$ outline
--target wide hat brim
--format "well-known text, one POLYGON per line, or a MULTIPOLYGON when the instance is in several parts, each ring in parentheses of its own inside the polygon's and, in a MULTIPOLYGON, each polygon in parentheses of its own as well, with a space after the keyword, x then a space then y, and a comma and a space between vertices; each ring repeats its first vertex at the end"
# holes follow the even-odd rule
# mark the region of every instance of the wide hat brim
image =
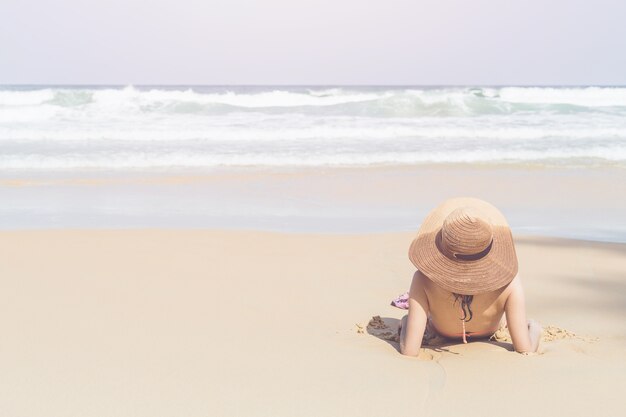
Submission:
POLYGON ((457 294, 472 295, 496 290, 510 283, 517 273, 518 269, 518 262, 512 235, 510 228, 503 214, 494 206, 482 200, 474 198, 454 198, 446 201, 430 212, 424 220, 418 232, 409 249, 409 257, 412 263, 432 281, 444 289, 457 294), (478 210, 491 225, 493 241, 489 252, 478 260, 468 260, 452 259, 444 254, 441 250, 437 240, 441 238, 441 231, 445 218, 455 210, 462 207, 470 207, 478 210))

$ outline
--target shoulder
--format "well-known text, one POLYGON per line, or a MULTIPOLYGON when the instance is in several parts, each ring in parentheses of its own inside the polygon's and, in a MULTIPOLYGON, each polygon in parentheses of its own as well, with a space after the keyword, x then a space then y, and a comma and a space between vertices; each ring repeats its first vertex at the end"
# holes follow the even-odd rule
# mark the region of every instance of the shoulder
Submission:
POLYGON ((427 294, 431 286, 431 282, 426 275, 419 270, 416 270, 413 276, 409 292, 412 297, 414 298, 418 296, 427 294))
POLYGON ((506 299, 505 300, 509 299, 512 294, 516 294, 522 291, 522 279, 519 273, 512 279, 512 280, 504 289, 501 296, 502 296, 506 299))
POLYGON ((512 290, 516 288, 521 288, 522 284, 522 280, 520 275, 518 272, 516 275, 507 286, 507 291, 508 289, 512 290))
POLYGON ((415 272, 412 279, 411 288, 416 287, 423 288, 429 284, 429 280, 419 269, 415 271, 415 272))
POLYGON ((427 313, 429 309, 429 300, 428 293, 429 279, 423 274, 418 270, 414 273, 409 292, 409 299, 415 301, 421 305, 427 313))

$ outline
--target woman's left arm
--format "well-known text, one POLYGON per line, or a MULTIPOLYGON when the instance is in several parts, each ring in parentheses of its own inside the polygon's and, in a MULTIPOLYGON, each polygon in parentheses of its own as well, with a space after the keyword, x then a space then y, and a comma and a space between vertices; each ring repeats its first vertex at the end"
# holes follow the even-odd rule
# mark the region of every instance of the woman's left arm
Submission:
POLYGON ((424 288, 424 280, 426 277, 418 270, 414 274, 409 293, 409 314, 402 319, 402 327, 400 337, 400 352, 405 355, 412 356, 418 356, 426 326, 429 309, 428 300, 424 288))

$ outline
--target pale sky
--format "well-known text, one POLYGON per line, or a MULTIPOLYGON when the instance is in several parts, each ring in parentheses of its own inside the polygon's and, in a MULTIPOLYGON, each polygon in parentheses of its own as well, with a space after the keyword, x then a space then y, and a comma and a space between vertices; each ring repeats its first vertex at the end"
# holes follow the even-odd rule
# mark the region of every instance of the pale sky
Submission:
POLYGON ((615 85, 626 84, 626 0, 386 0, 382 1, 348 0, 0 0, 0 84, 332 84, 500 85, 505 84, 563 85, 580 84, 615 85))

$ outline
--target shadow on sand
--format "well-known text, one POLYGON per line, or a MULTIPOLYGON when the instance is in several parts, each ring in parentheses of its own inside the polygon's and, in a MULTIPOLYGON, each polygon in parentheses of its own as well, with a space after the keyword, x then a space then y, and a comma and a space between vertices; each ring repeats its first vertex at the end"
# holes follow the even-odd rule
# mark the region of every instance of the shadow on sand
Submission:
MULTIPOLYGON (((400 353, 399 338, 399 327, 402 320, 394 318, 387 317, 373 316, 366 327, 367 333, 388 343, 392 346, 400 353)), ((451 351, 449 347, 462 344, 461 340, 448 338, 437 335, 431 335, 423 340, 422 347, 438 353, 446 352, 452 354, 457 355, 460 353, 451 351)), ((485 343, 502 348, 508 351, 514 351, 513 347, 511 343, 495 341, 488 338, 480 338, 469 342, 471 343, 478 342, 485 343)))

